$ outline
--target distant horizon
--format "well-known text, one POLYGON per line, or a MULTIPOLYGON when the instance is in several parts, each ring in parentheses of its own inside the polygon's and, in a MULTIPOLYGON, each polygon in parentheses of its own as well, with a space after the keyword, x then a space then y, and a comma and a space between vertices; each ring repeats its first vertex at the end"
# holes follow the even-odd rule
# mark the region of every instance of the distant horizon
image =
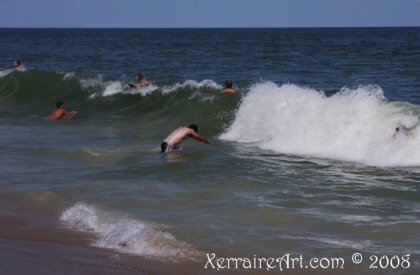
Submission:
POLYGON ((0 29, 329 29, 327 28, 335 29, 365 28, 420 28, 420 26, 329 26, 327 27, 0 27, 0 29))

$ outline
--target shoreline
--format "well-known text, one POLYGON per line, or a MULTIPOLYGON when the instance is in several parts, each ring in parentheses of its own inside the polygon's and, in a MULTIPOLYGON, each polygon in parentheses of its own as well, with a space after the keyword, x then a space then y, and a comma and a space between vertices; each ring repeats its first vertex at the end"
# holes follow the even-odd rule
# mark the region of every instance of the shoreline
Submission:
MULTIPOLYGON (((96 238, 94 233, 75 231, 61 226, 55 211, 45 205, 32 202, 28 204, 20 200, 14 201, 0 197, 0 275, 35 274, 141 274, 243 274, 244 270, 212 270, 203 268, 206 263, 182 260, 174 262, 161 259, 152 259, 132 254, 126 254, 110 249, 94 247, 89 244, 96 238)), ((255 272, 244 272, 249 275, 255 272)))
POLYGON ((174 263, 151 260, 146 258, 133 255, 119 254, 112 251, 97 248, 76 246, 67 244, 20 240, 0 238, 0 274, 4 275, 33 274, 110 274, 135 274, 139 275, 148 274, 227 274, 240 274, 237 272, 229 272, 205 270, 200 264, 188 263, 174 263))

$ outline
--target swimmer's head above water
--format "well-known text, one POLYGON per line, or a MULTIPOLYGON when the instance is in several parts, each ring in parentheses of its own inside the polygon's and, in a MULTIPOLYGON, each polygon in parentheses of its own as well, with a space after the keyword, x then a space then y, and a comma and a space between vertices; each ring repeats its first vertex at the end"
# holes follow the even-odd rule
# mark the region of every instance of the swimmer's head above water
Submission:
POLYGON ((226 81, 226 88, 232 88, 233 84, 232 80, 228 79, 226 81))
POLYGON ((197 133, 198 133, 198 126, 195 124, 191 124, 186 128, 189 128, 193 130, 197 133))

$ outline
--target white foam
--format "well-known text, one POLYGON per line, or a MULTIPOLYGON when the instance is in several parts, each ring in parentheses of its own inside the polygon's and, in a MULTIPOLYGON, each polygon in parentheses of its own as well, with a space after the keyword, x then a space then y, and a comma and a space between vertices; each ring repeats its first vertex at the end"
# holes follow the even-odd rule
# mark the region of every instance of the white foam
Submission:
POLYGON ((280 86, 270 82, 265 82, 251 87, 250 91, 243 100, 233 123, 229 129, 219 137, 222 139, 246 143, 250 143, 261 148, 281 153, 305 155, 357 162, 369 165, 382 166, 420 166, 420 127, 416 127, 418 120, 419 106, 398 102, 391 103, 384 98, 383 91, 377 86, 365 86, 354 89, 344 89, 339 93, 329 97, 318 91, 289 84, 280 86), (393 139, 394 130, 399 124, 408 127, 415 127, 412 131, 413 135, 408 137, 402 134, 393 139))
MULTIPOLYGON (((129 88, 127 84, 121 81, 105 81, 100 77, 83 80, 81 80, 82 87, 87 88, 96 87, 100 87, 101 92, 95 93, 90 96, 92 98, 98 96, 110 96, 118 94, 139 94, 145 96, 157 91, 161 92, 163 94, 167 94, 183 88, 198 88, 207 87, 217 89, 222 89, 222 87, 212 80, 207 79, 200 82, 193 80, 188 80, 182 83, 177 83, 173 85, 161 87, 155 84, 140 86, 133 88, 129 88)), ((213 100, 213 97, 202 97, 201 101, 213 100)), ((198 96, 197 93, 194 97, 198 96)))
POLYGON ((194 259, 197 252, 188 244, 178 240, 171 234, 157 229, 153 226, 129 217, 121 217, 117 214, 102 211, 97 208, 79 202, 74 205, 63 212, 60 218, 63 223, 70 228, 82 231, 92 232, 96 234, 99 238, 91 245, 104 248, 114 249, 120 252, 152 257, 167 258, 176 260, 185 258, 194 259))
POLYGON ((201 103, 207 101, 213 102, 214 98, 215 98, 214 95, 210 96, 205 96, 201 93, 197 91, 195 92, 187 99, 191 100, 195 98, 197 98, 201 103))
POLYGON ((3 77, 9 74, 15 70, 13 69, 8 69, 6 70, 0 71, 0 77, 3 77))
POLYGON ((1 71, 0 72, 0 77, 3 77, 15 71, 17 71, 24 72, 28 70, 24 67, 19 67, 21 68, 14 68, 8 69, 1 71))
POLYGON ((92 89, 99 90, 99 91, 92 94, 91 94, 90 98, 93 98, 99 96, 105 96, 103 97, 111 96, 122 93, 128 93, 124 90, 125 84, 120 81, 104 81, 102 76, 99 76, 96 78, 81 79, 80 82, 83 88, 88 89, 92 89))
POLYGON ((75 77, 75 72, 70 72, 58 71, 55 73, 64 75, 63 77, 63 81, 64 80, 70 79, 75 77))
POLYGON ((121 82, 119 81, 110 81, 105 84, 105 89, 102 93, 102 96, 109 96, 124 92, 123 91, 123 87, 121 82))
POLYGON ((143 96, 150 94, 155 91, 158 90, 158 86, 157 85, 149 84, 147 85, 139 86, 136 88, 132 88, 127 91, 131 94, 139 94, 143 96))
POLYGON ((194 80, 186 80, 185 82, 181 83, 176 83, 176 84, 169 87, 165 87, 162 89, 162 93, 166 94, 174 91, 181 88, 191 87, 192 88, 198 88, 207 87, 215 89, 222 89, 223 87, 219 85, 215 82, 214 81, 209 79, 205 79, 200 82, 198 82, 194 80))
POLYGON ((83 88, 89 88, 97 86, 103 86, 104 84, 104 80, 103 82, 102 76, 99 76, 95 78, 81 79, 80 82, 83 88))

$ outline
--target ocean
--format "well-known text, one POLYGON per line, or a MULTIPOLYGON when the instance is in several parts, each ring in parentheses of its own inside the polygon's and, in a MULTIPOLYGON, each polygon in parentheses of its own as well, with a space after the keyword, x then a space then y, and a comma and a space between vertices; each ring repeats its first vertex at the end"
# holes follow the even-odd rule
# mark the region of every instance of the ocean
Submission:
MULTIPOLYGON (((138 271, 137 261, 150 260, 174 267, 197 265, 195 273, 247 271, 259 273, 325 274, 414 274, 420 272, 420 27, 407 28, 173 29, 0 29, 0 239, 82 247, 109 253, 113 263, 138 271), (215 143, 211 146, 188 139, 181 144, 181 150, 160 154, 160 143, 175 129, 192 123, 198 124, 199 133, 215 143), (63 101, 67 111, 78 110, 78 115, 73 119, 54 121, 46 118, 55 107, 56 101, 63 101), (134 88, 128 87, 139 71, 155 84, 134 88), (226 79, 232 79, 235 87, 241 86, 238 93, 221 93, 226 79), (15 58, 21 61, 23 68, 12 68, 15 58), (292 265, 287 257, 301 260, 292 265), (341 259, 335 266, 333 259, 341 259)), ((3 275, 14 271, 3 264, 3 275)), ((189 273, 187 268, 175 273, 189 273)))

